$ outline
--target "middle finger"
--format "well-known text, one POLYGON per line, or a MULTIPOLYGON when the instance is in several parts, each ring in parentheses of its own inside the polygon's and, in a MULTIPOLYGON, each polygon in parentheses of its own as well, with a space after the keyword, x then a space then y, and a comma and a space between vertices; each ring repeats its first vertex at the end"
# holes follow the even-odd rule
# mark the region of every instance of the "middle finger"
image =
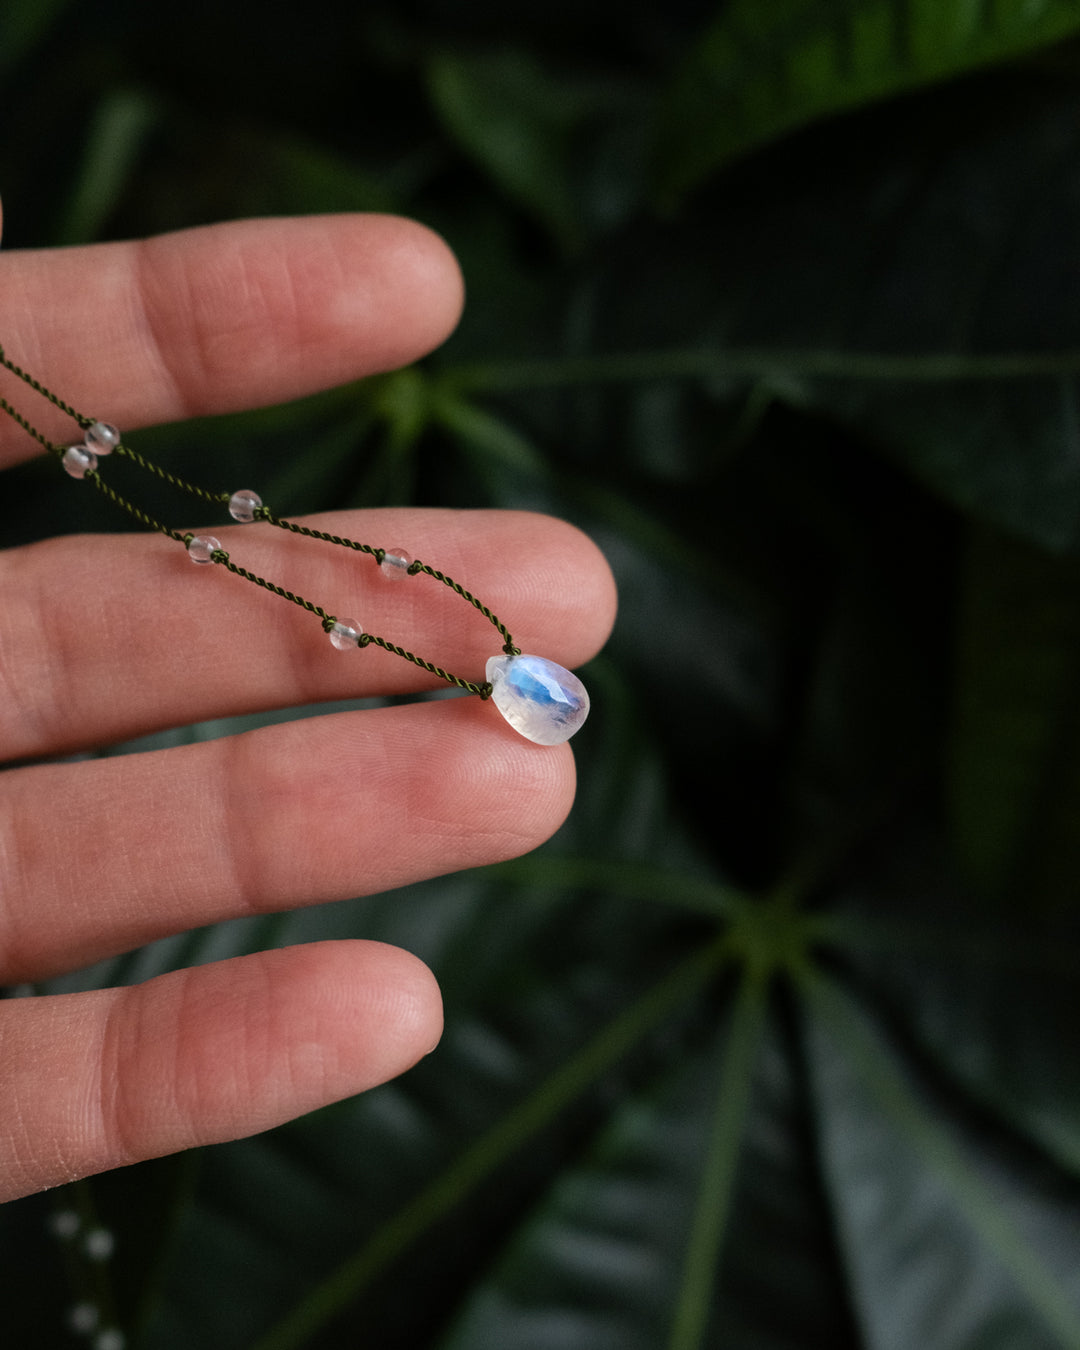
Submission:
MULTIPOLYGON (((52 540, 0 554, 0 758, 25 759, 108 744, 169 726, 310 702, 438 687, 438 679, 376 646, 335 652, 316 617, 216 566, 193 566, 183 546, 161 535, 94 536, 52 540)), ((614 604, 609 572, 592 542, 568 524, 527 512, 406 510, 342 513, 310 520, 311 525, 381 547, 402 547, 469 588, 507 624, 519 646, 570 666, 590 657, 606 636, 614 604)), ((370 556, 260 524, 210 530, 238 564, 468 680, 482 680, 485 660, 501 650, 502 638, 486 619, 446 587, 425 574, 388 582, 370 556)))
POLYGON ((519 855, 543 841, 562 822, 574 796, 573 757, 567 745, 541 749, 522 739, 477 698, 467 698, 319 717, 174 749, 78 763, 34 766, 0 774, 0 984, 39 979, 189 928, 231 917, 376 892, 442 873, 519 855))

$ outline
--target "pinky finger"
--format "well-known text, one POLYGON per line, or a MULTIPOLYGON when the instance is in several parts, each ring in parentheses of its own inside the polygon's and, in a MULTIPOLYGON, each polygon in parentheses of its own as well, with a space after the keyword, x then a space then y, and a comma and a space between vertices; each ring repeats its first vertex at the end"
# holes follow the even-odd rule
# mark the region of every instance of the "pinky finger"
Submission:
POLYGON ((338 941, 267 952, 168 974, 135 987, 7 1001, 0 1008, 0 1202, 105 1170, 192 1147, 244 1137, 391 1079, 434 1048, 442 1029, 441 1001, 433 976, 420 961, 400 949, 365 941, 338 941))

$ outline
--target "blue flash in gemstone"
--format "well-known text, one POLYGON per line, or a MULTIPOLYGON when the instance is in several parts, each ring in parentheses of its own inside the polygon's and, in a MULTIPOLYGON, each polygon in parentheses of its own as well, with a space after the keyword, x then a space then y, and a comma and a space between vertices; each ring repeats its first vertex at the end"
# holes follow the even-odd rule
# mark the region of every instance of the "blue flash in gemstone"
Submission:
POLYGON ((524 737, 540 745, 556 745, 568 740, 583 724, 589 712, 589 696, 583 684, 573 673, 545 658, 532 655, 490 657, 486 666, 486 677, 492 686, 492 700, 508 723, 524 737))

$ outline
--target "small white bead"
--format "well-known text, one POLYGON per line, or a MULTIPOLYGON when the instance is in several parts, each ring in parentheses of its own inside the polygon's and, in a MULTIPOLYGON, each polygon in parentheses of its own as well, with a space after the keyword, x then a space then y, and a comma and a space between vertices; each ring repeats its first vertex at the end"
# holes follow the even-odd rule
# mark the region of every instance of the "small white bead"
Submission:
POLYGON ((358 646, 363 632, 361 625, 354 620, 346 619, 344 620, 336 620, 329 632, 329 637, 332 644, 337 650, 345 651, 358 646))
POLYGON ((102 456, 110 454, 120 441, 120 433, 116 427, 110 424, 98 421, 93 423, 87 430, 85 434, 85 445, 92 451, 102 456))
POLYGON ((98 463, 97 457, 93 451, 83 446, 70 446, 64 452, 62 458, 62 464, 67 473, 74 478, 82 479, 86 473, 97 469, 98 463))
POLYGON ((211 536, 195 536, 190 541, 188 545, 189 556, 193 562, 200 564, 207 564, 213 561, 213 553, 221 547, 219 541, 211 536))
POLYGON ((111 1259, 115 1246, 114 1234, 106 1228, 98 1227, 87 1233, 83 1242, 83 1247, 87 1257, 95 1261, 103 1262, 111 1259))
POLYGON ((83 1301, 72 1306, 68 1314, 68 1324, 74 1333, 82 1335, 88 1335, 97 1327, 100 1317, 100 1311, 94 1303, 87 1301, 83 1301))
POLYGON ((411 555, 402 549, 397 547, 385 550, 383 559, 380 565, 380 570, 384 577, 391 580, 398 580, 408 575, 408 569, 414 560, 411 555))
POLYGON ((118 1328, 108 1328, 101 1331, 95 1338, 92 1344, 94 1350, 125 1350, 126 1340, 124 1335, 118 1328))
POLYGON ((252 523, 255 519, 255 511, 262 506, 262 499, 258 494, 250 490, 239 490, 230 497, 228 508, 233 519, 241 523, 252 523))
POLYGON ((57 1237, 69 1240, 77 1233, 81 1225, 80 1217, 76 1211, 69 1209, 63 1209, 56 1212, 50 1219, 50 1228, 57 1237))

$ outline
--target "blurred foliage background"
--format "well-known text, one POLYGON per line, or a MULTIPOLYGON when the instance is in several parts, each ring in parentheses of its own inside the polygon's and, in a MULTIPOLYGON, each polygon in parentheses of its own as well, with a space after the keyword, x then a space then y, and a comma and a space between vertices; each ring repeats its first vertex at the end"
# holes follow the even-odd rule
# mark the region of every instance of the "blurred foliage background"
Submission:
MULTIPOLYGON (((669 0, 661 5, 311 2, 299 9, 238 0, 147 7, 129 0, 7 0, 0 12, 5 248, 126 237, 242 215, 376 209, 413 214, 443 232, 463 262, 470 302, 460 332, 423 366, 271 412, 143 434, 139 448, 206 483, 256 481, 280 510, 390 503, 529 506, 564 514, 595 534, 622 583, 620 626, 587 674, 595 709, 578 747, 580 804, 552 844, 520 862, 371 899, 204 930, 53 984, 58 989, 122 980, 278 943, 359 934, 405 945, 431 963, 445 991, 448 1030, 439 1052, 399 1082, 256 1139, 132 1169, 0 1211, 4 1344, 75 1345, 69 1309, 123 1330, 130 1347, 262 1350, 378 1344, 383 1350, 787 1350, 807 1346, 984 1350, 1080 1348, 1080 1058, 1077 1054, 1080 836, 1080 255, 1080 3, 1070 0, 669 0)), ((85 527, 94 503, 55 494, 54 464, 31 463, 3 477, 3 542, 85 527)), ((158 737, 157 744, 232 731, 219 722, 158 737)), ((124 528, 103 503, 92 529, 124 528)))

